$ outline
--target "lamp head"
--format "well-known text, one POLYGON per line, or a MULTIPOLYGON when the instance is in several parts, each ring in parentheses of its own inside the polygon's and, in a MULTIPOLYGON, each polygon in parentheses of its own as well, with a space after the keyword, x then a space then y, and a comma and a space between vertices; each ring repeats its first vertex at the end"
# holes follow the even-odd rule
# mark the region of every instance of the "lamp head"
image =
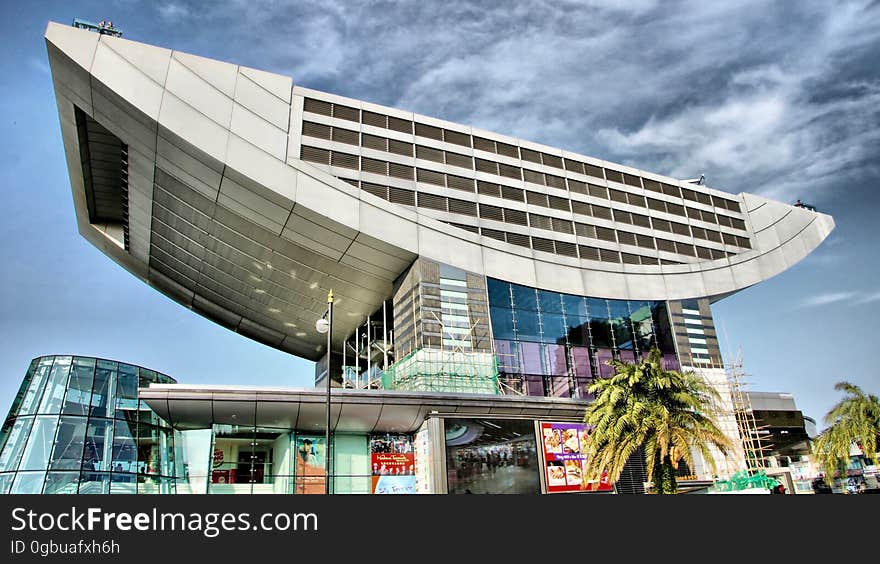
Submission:
POLYGON ((329 331, 330 327, 330 323, 327 319, 322 317, 316 321, 315 326, 317 332, 321 334, 325 334, 329 331))

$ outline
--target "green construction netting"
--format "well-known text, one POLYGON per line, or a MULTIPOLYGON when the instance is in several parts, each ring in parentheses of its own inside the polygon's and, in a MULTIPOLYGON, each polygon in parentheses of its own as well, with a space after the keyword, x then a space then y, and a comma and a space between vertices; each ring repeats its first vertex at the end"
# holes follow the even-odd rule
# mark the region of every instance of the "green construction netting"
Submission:
POLYGON ((391 365, 382 375, 382 385, 384 389, 396 390, 489 394, 500 395, 496 357, 490 352, 469 352, 432 349, 418 349, 391 365))

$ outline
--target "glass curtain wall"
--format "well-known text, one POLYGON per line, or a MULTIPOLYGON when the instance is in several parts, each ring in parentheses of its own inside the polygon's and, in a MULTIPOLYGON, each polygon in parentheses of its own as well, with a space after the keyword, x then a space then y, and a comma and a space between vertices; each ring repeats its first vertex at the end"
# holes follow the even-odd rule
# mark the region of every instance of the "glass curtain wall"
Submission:
POLYGON ((491 321, 502 386, 509 392, 540 396, 588 398, 587 387, 593 378, 611 375, 612 369, 606 362, 613 359, 632 362, 645 357, 652 346, 656 346, 664 353, 666 368, 678 368, 672 336, 662 333, 670 331, 665 302, 600 299, 546 291, 489 278, 488 285, 491 321))
POLYGON ((49 356, 33 360, 3 427, 0 457, 0 493, 170 493, 174 491, 174 433, 167 424, 159 419, 137 396, 137 389, 153 383, 174 383, 173 379, 160 373, 120 362, 85 357, 49 356))

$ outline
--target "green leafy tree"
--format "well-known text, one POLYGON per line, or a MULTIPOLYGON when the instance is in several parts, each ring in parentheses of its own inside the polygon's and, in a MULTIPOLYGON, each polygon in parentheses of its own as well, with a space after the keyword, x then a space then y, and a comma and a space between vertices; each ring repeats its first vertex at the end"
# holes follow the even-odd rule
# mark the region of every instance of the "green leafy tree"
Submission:
POLYGON ((846 382, 840 382, 835 385, 835 390, 844 392, 845 396, 824 416, 824 422, 828 426, 815 441, 813 449, 819 463, 825 468, 826 479, 830 484, 837 472, 844 471, 849 458, 850 449, 853 444, 858 444, 865 456, 878 464, 878 441, 880 441, 880 401, 877 396, 866 394, 856 385, 846 382))
POLYGON ((675 473, 681 459, 693 468, 692 447, 701 453, 715 472, 714 459, 708 450, 712 444, 725 454, 733 446, 711 417, 712 406, 720 397, 717 391, 704 380, 692 372, 681 372, 663 369, 661 352, 654 347, 646 359, 638 363, 610 362, 616 371, 613 376, 595 381, 588 389, 597 398, 587 409, 584 420, 592 429, 584 481, 598 480, 605 472, 611 481, 617 480, 630 456, 644 444, 649 480, 654 481, 654 490, 660 494, 673 494, 677 492, 675 473))

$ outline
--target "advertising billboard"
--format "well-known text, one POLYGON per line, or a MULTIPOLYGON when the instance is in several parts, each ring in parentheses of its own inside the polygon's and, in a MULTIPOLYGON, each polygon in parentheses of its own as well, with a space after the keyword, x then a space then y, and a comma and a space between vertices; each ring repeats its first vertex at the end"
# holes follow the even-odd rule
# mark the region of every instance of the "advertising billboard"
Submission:
POLYGON ((412 438, 406 435, 382 434, 384 435, 373 435, 370 442, 372 477, 372 494, 416 494, 415 456, 413 450, 412 438))
POLYGON ((613 487, 604 474, 599 481, 584 483, 586 452, 589 441, 589 433, 586 425, 579 423, 565 423, 539 422, 539 432, 544 458, 547 493, 566 493, 588 491, 612 491, 613 487))

